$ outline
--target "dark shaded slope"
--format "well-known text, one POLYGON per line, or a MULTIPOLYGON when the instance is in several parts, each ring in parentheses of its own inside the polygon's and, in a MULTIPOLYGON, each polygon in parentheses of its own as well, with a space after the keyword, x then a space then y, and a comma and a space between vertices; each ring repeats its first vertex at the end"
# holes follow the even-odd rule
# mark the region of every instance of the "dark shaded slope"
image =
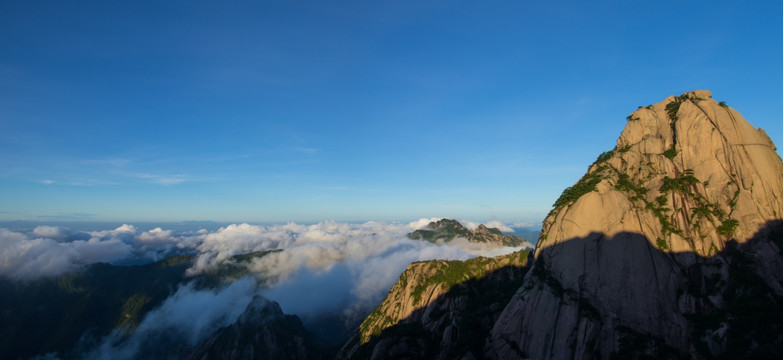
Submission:
POLYGON ((731 240, 726 249, 710 257, 703 257, 691 252, 670 253, 659 250, 641 233, 620 233, 610 237, 598 233, 566 241, 543 250, 537 258, 523 285, 494 329, 487 349, 489 357, 502 359, 523 356, 558 359, 572 358, 653 359, 671 359, 712 358, 733 359, 780 358, 783 352, 783 294, 781 283, 783 276, 776 268, 783 262, 783 255, 776 244, 781 241, 782 222, 775 221, 760 229, 754 240, 742 244, 731 240), (613 258, 601 260, 626 269, 622 274, 606 274, 599 271, 581 273, 577 282, 566 283, 562 274, 550 266, 547 259, 565 254, 585 256, 595 255, 598 248, 605 253, 627 253, 627 257, 613 258), (635 294, 623 293, 616 289, 632 286, 642 290, 635 294), (602 283, 601 287, 584 287, 584 283, 602 283), (623 305, 626 301, 638 305, 633 310, 623 305), (770 248, 775 248, 774 256, 765 255, 770 248), (771 278, 769 272, 778 272, 771 278))

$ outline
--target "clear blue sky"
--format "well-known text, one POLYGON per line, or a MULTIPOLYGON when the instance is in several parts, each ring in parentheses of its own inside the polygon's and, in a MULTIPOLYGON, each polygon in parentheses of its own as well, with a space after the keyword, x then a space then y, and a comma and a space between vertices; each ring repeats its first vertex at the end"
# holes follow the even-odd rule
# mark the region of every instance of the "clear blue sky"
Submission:
POLYGON ((689 1, 518 1, 496 2, 458 1, 177 1, 0 1, 0 220, 222 221, 285 222, 399 220, 444 216, 482 221, 497 219, 509 223, 540 221, 564 187, 573 185, 599 153, 612 148, 625 123, 625 116, 637 108, 692 89, 709 89, 783 146, 783 127, 779 110, 783 91, 783 2, 689 1))

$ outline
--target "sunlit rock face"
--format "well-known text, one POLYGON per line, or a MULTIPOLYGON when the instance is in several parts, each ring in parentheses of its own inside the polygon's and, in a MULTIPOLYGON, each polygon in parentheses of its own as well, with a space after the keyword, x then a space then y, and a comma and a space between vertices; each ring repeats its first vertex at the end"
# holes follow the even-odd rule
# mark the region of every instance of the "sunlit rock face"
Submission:
POLYGON ((652 356, 660 358, 708 358, 745 349, 745 355, 783 348, 780 325, 771 324, 756 333, 739 334, 739 308, 744 302, 766 309, 770 317, 780 315, 783 296, 783 258, 780 254, 783 211, 783 165, 773 143, 761 129, 755 129, 733 109, 712 99, 711 92, 698 89, 633 111, 614 149, 600 156, 578 183, 566 190, 544 223, 531 271, 494 326, 485 348, 487 357, 553 359, 652 356))

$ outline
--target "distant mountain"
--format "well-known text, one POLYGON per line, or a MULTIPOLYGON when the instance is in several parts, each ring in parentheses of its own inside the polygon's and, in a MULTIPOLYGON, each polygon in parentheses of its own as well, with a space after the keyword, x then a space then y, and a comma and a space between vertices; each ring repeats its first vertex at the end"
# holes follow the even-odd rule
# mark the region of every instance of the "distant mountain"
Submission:
POLYGON ((458 238, 463 238, 475 243, 489 243, 503 246, 532 248, 533 246, 523 238, 513 235, 504 235, 498 228, 488 228, 482 224, 477 227, 475 231, 470 230, 455 220, 445 218, 437 221, 431 222, 423 229, 417 230, 407 235, 410 239, 417 240, 423 240, 431 242, 435 242, 439 241, 448 242, 458 238))

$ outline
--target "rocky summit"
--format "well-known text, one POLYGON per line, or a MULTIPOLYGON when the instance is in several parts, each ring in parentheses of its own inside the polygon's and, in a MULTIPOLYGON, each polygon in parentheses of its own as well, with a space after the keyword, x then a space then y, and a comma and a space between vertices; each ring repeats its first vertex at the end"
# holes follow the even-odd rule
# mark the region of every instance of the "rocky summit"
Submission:
POLYGON ((539 359, 606 358, 691 358, 738 357, 759 358, 783 351, 783 257, 780 250, 783 243, 783 165, 774 145, 763 130, 753 128, 736 110, 712 99, 710 92, 701 90, 670 97, 659 103, 633 111, 614 149, 601 155, 577 184, 565 190, 544 223, 531 271, 493 328, 486 348, 488 357, 505 359, 522 356, 539 359))

